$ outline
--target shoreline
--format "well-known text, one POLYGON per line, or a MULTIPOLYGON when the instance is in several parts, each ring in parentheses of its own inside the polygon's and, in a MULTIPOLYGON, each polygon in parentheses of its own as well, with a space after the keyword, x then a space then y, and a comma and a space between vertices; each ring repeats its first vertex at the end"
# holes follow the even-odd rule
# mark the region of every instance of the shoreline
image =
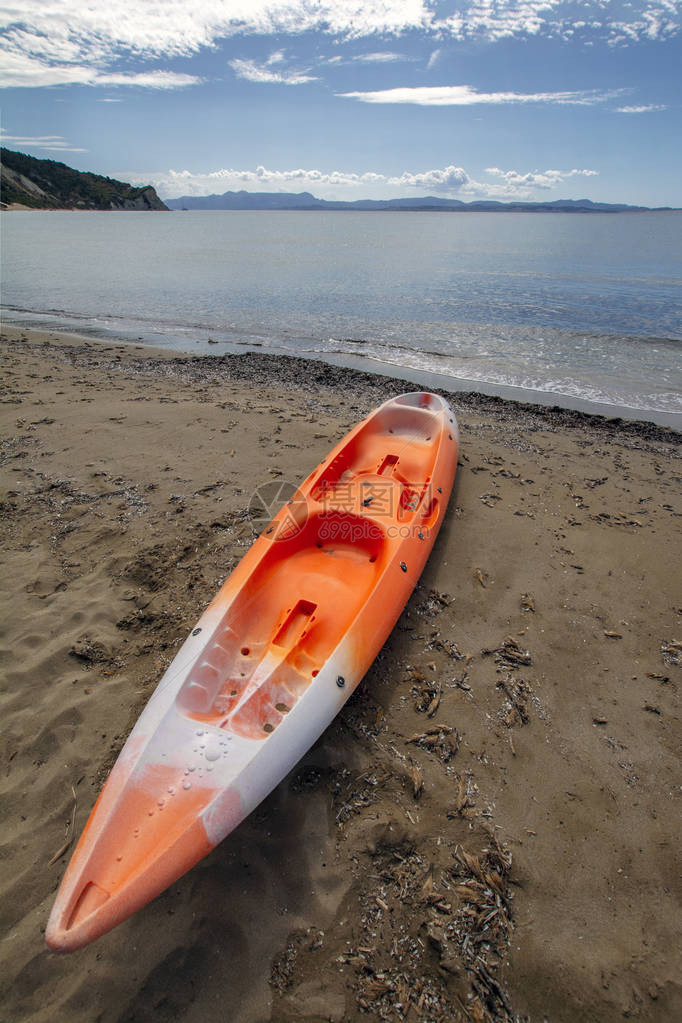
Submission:
POLYGON ((46 951, 42 932, 71 848, 132 726, 180 644, 255 536, 248 503, 262 483, 300 480, 359 419, 404 384, 392 378, 317 362, 259 354, 189 357, 159 349, 5 328, 3 340, 0 544, 6 569, 0 582, 3 748, 0 752, 5 855, 0 860, 0 996, 13 1023, 151 1023, 161 1015, 203 1023, 280 1023, 304 1019, 356 1023, 371 1019, 505 1023, 590 1019, 615 1023, 628 1015, 652 1023, 681 1013, 678 810, 682 612, 674 569, 682 538, 682 435, 665 427, 513 402, 476 393, 452 393, 461 435, 460 463, 447 516, 426 568, 396 627, 362 683, 321 739, 252 815, 202 862, 142 911, 92 945, 63 958, 46 951))
MULTIPOLYGON (((0 212, 119 212, 224 213, 379 213, 415 213, 498 214, 503 213, 518 214, 570 214, 596 216, 610 216, 626 214, 665 214, 682 212, 682 207, 640 207, 626 205, 626 208, 599 209, 579 208, 553 208, 538 203, 539 208, 511 207, 471 208, 452 208, 445 206, 390 206, 378 208, 363 208, 350 205, 346 208, 317 206, 262 207, 255 205, 251 207, 177 207, 169 206, 164 210, 93 209, 74 207, 34 207, 18 203, 11 203, 0 206, 0 212)), ((181 198, 160 200, 165 203, 180 201, 181 198)))
POLYGON ((629 406, 619 406, 601 402, 591 401, 563 393, 531 389, 513 385, 498 384, 461 377, 457 378, 431 371, 418 371, 381 362, 370 357, 358 358, 350 355, 337 357, 332 355, 323 358, 333 364, 366 372, 389 376, 399 374, 399 378, 430 389, 442 389, 451 394, 465 393, 469 394, 478 393, 490 397, 495 397, 531 408, 559 408, 600 418, 619 419, 636 422, 649 422, 668 427, 678 432, 682 432, 682 413, 673 413, 654 410, 645 410, 629 406))
POLYGON ((42 338, 46 336, 63 338, 66 343, 87 342, 104 346, 121 344, 134 349, 143 348, 151 354, 162 353, 166 356, 195 359, 219 359, 224 357, 252 355, 271 360, 298 360, 301 364, 320 363, 357 372, 409 383, 450 396, 463 395, 496 398, 530 409, 555 409, 572 411, 592 417, 631 422, 652 423, 682 434, 682 413, 647 410, 592 401, 556 392, 526 389, 519 386, 498 384, 447 375, 432 371, 421 371, 380 361, 368 356, 343 355, 332 353, 308 353, 297 355, 276 351, 263 351, 259 344, 246 342, 218 342, 225 354, 197 354, 188 347, 173 348, 156 345, 141 338, 135 339, 113 333, 109 336, 94 330, 90 332, 40 326, 26 326, 18 322, 8 322, 2 322, 2 330, 13 337, 20 333, 42 338))

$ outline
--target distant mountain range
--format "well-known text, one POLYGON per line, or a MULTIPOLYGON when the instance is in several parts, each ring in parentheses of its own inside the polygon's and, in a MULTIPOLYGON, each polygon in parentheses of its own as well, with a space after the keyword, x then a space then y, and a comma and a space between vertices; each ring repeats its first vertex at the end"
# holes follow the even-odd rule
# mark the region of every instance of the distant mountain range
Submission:
POLYGON ((240 191, 227 191, 221 195, 189 196, 166 200, 167 207, 172 210, 289 210, 368 211, 440 211, 463 212, 516 212, 609 213, 650 211, 650 208, 623 204, 595 203, 588 199, 574 200, 559 200, 548 202, 501 202, 485 200, 470 202, 438 197, 407 198, 386 200, 329 201, 317 198, 308 192, 292 193, 271 193, 240 191))
POLYGON ((127 183, 99 175, 78 171, 60 162, 35 158, 25 154, 0 148, 0 208, 110 210, 168 210, 152 186, 135 187, 127 183))
MULTIPOLYGON (((137 187, 102 175, 78 171, 61 162, 36 158, 22 153, 0 148, 0 208, 108 210, 200 210, 393 211, 505 212, 611 213, 651 211, 649 207, 593 202, 587 199, 540 202, 503 202, 484 200, 469 202, 433 196, 382 200, 331 201, 318 198, 310 193, 227 191, 221 195, 185 196, 163 202, 151 185, 137 187)), ((660 206, 656 211, 672 209, 660 206)))

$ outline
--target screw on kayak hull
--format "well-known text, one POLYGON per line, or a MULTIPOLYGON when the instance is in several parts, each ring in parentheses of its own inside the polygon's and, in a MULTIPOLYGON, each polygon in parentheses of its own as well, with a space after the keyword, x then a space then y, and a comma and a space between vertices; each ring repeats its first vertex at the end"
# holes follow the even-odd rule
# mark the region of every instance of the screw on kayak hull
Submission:
POLYGON ((343 676, 338 676, 336 680, 336 683, 339 688, 343 688, 345 685, 345 680, 343 676))
POLYGON ((400 563, 401 570, 404 572, 407 572, 407 565, 404 561, 400 563))

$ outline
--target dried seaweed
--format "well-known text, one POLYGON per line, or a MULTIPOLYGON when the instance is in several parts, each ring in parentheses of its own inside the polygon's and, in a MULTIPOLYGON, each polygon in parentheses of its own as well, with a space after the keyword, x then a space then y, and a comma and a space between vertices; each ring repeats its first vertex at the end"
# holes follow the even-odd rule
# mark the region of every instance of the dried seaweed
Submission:
POLYGON ((532 661, 530 652, 522 649, 513 637, 507 636, 498 647, 483 650, 481 655, 486 656, 494 655, 495 662, 510 668, 514 668, 521 665, 526 666, 531 665, 532 661))

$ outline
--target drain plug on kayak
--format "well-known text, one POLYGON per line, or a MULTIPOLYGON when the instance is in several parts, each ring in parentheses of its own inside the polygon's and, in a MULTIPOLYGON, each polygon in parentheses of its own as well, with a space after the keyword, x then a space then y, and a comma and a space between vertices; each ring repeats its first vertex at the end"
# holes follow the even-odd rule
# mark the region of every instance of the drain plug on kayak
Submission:
POLYGON ((336 682, 336 683, 339 688, 343 688, 345 685, 345 680, 343 676, 338 676, 336 682))

